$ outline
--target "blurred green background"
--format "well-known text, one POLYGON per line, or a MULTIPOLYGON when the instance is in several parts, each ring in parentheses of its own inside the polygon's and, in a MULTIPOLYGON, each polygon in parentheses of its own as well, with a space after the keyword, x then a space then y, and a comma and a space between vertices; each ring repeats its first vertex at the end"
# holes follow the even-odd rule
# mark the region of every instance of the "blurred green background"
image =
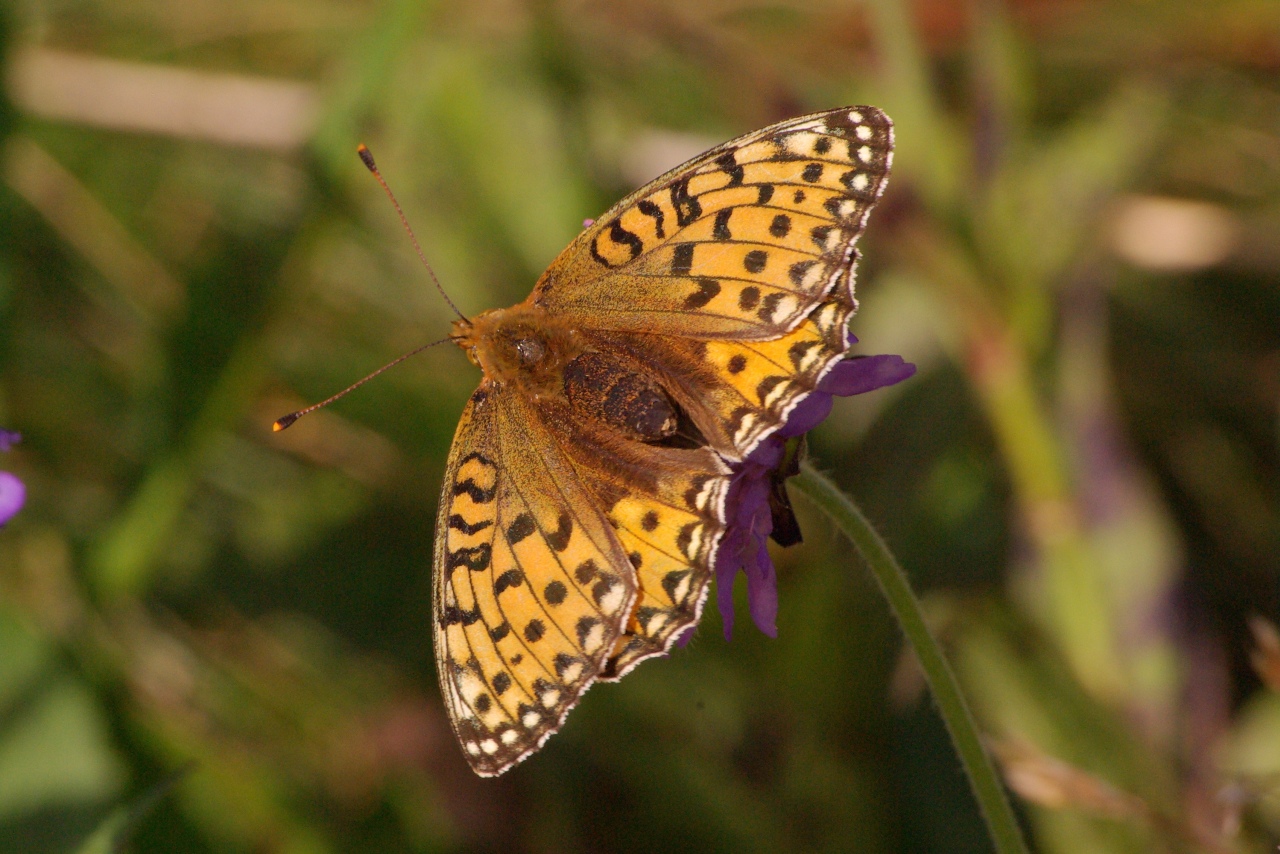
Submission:
POLYGON ((987 852, 989 844, 945 733, 876 587, 826 520, 797 498, 807 544, 780 553, 780 638, 770 642, 742 620, 728 644, 712 607, 693 644, 589 694, 542 752, 496 782, 471 775, 448 729, 435 683, 429 625, 431 527, 448 440, 477 373, 454 347, 435 348, 279 436, 273 418, 330 394, 404 351, 447 334, 449 318, 384 197, 353 153, 358 141, 371 146, 448 290, 466 313, 517 302, 582 222, 664 168, 736 134, 809 110, 874 102, 896 119, 899 147, 891 187, 866 236, 855 330, 866 353, 899 352, 922 369, 903 386, 842 402, 812 440, 814 458, 857 498, 909 571, 1008 778, 1035 848, 1044 852, 1274 852, 1280 832, 1280 516, 1280 5, 1271 0, 864 2, 393 0, 20 0, 0 6, 0 425, 26 437, 0 464, 27 482, 29 505, 0 532, 0 850, 185 852, 722 851, 987 852))

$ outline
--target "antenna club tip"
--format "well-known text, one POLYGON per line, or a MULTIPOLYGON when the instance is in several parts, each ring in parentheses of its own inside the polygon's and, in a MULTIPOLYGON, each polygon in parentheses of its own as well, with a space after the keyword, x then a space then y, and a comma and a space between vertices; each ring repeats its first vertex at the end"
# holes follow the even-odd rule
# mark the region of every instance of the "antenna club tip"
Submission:
POLYGON ((286 429, 298 420, 300 413, 292 413, 278 419, 272 424, 272 432, 279 432, 286 429))
POLYGON ((373 156, 365 144, 362 143, 357 146, 357 152, 364 165, 372 172, 376 173, 377 169, 373 156))

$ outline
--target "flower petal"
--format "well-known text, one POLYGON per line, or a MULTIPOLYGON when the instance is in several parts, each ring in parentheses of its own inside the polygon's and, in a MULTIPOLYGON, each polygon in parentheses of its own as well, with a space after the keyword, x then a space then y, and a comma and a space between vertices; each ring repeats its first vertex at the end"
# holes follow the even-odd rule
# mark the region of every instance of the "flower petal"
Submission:
POLYGON ((0 471, 0 525, 4 524, 16 514, 25 503, 26 491, 25 485, 17 476, 7 472, 0 471))
POLYGON ((832 395, 821 391, 815 391, 797 405, 790 414, 787 421, 774 435, 784 438, 790 438, 807 432, 822 422, 830 413, 833 401, 832 395))
POLYGON ((860 394, 897 383, 911 377, 916 371, 916 366, 895 355, 877 355, 846 359, 835 366, 818 384, 818 391, 841 396, 860 394))
POLYGON ((776 620, 778 608, 778 599, 776 570, 767 549, 767 532, 759 541, 754 565, 746 570, 748 589, 749 609, 754 622, 761 632, 772 638, 777 638, 776 620))

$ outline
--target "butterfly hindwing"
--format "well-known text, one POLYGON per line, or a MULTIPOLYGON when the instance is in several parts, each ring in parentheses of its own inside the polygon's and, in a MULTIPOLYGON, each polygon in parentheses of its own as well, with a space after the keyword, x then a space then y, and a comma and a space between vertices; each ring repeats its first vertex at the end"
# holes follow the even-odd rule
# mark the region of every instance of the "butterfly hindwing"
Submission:
POLYGON ((543 407, 549 422, 562 425, 564 446, 575 449, 571 459, 583 482, 604 510, 636 579, 637 596, 622 633, 599 676, 603 680, 617 679, 645 658, 665 653, 686 629, 696 626, 707 594, 717 548, 725 526, 725 502, 732 470, 709 448, 675 448, 623 441, 566 408, 549 402, 543 407))
POLYGON ((874 107, 853 107, 798 118, 757 131, 718 147, 649 183, 608 211, 568 247, 542 277, 529 300, 551 312, 579 316, 597 329, 751 340, 771 339, 792 330, 846 276, 854 258, 854 244, 884 187, 892 157, 892 123, 874 107))

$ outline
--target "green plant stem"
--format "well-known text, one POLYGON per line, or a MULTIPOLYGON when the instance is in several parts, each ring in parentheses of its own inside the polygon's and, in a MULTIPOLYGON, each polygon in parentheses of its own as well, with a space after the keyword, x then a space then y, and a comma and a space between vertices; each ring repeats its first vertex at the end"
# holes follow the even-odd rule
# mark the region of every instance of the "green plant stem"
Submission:
POLYGON ((852 500, 829 479, 806 463, 791 483, 823 509, 854 545, 872 571, 917 656, 972 787, 996 851, 1002 854, 1027 854, 1028 850, 998 775, 982 745, 976 725, 955 678, 938 644, 926 627, 919 604, 905 575, 885 543, 852 500))

